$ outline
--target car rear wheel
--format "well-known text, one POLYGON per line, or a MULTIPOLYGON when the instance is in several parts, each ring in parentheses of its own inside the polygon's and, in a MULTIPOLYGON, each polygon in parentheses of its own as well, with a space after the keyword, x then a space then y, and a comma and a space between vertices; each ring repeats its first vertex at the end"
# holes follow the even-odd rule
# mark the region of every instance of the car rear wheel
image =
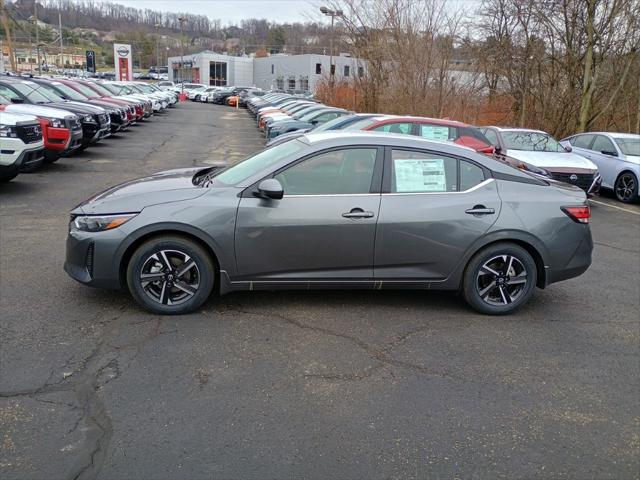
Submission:
POLYGON ((471 260, 467 266, 463 281, 463 295, 468 304, 477 311, 484 314, 499 315, 512 313, 526 303, 532 295, 537 282, 537 273, 535 261, 527 251, 518 245, 507 243, 500 243, 489 246, 477 253, 471 260))
POLYGON ((202 305, 210 295, 215 282, 215 265, 209 254, 198 244, 188 239, 177 236, 160 236, 143 243, 133 254, 127 267, 127 284, 132 295, 138 303, 151 312, 170 315, 190 313, 202 305))
POLYGON ((636 201, 638 198, 638 180, 634 173, 630 172, 624 172, 617 177, 614 188, 616 197, 620 202, 629 203, 636 201))

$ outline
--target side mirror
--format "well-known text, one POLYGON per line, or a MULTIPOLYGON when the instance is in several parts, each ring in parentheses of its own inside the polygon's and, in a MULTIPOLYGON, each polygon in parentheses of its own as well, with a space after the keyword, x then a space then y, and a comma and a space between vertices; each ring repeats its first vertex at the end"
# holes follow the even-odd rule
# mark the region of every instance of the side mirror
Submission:
POLYGON ((16 104, 22 104, 24 103, 24 99, 20 98, 11 98, 11 103, 16 104))
POLYGON ((281 184, 278 180, 272 178, 263 180, 258 186, 258 192, 256 192, 259 197, 273 199, 282 199, 284 192, 283 188, 281 184))
POLYGON ((615 151, 602 150, 601 153, 605 155, 614 156, 618 156, 617 152, 615 151))
POLYGON ((572 147, 569 145, 565 145, 564 147, 565 151, 569 153, 572 152, 572 147))
POLYGON ((499 154, 503 153, 502 152, 502 148, 498 145, 494 145, 494 153, 499 154))

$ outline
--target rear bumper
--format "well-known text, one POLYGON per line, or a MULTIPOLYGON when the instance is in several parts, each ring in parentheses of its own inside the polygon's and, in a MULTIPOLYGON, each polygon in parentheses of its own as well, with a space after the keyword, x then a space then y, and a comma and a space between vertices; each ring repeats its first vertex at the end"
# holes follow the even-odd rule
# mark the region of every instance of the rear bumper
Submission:
POLYGON ((590 229, 587 228, 584 236, 573 253, 562 267, 548 268, 546 276, 546 283, 547 285, 572 278, 582 275, 588 269, 592 262, 593 241, 590 229))

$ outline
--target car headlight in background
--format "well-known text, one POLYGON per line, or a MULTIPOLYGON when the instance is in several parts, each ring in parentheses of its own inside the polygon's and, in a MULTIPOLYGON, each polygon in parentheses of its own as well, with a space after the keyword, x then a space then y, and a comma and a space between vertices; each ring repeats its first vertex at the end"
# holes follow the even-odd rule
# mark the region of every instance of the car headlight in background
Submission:
POLYGON ((132 213, 130 214, 119 214, 102 216, 84 215, 73 217, 71 223, 71 229, 87 232, 97 232, 109 230, 119 227, 137 215, 137 213, 132 213))
POLYGON ((9 138, 16 138, 18 137, 16 128, 12 126, 2 125, 0 127, 0 137, 9 138))
POLYGON ((97 122, 90 113, 86 115, 85 114, 82 120, 82 121, 88 123, 97 124, 97 122))
POLYGON ((43 118, 49 122, 49 126, 55 128, 65 128, 65 125, 64 120, 55 118, 43 118))

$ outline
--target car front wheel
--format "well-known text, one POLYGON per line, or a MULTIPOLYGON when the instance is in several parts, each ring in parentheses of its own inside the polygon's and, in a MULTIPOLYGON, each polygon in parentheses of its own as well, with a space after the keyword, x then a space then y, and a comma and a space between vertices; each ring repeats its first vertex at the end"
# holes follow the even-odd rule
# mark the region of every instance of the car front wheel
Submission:
POLYGON ((468 304, 477 311, 484 314, 499 315, 512 313, 526 303, 532 295, 537 282, 537 273, 535 261, 527 251, 518 245, 507 243, 500 243, 491 245, 477 253, 471 260, 467 266, 463 281, 463 295, 468 304))
POLYGON ((634 173, 630 172, 621 173, 616 180, 614 189, 616 197, 620 202, 629 203, 636 201, 638 198, 638 180, 634 173))
POLYGON ((209 254, 198 244, 186 238, 175 236, 160 236, 147 241, 135 250, 129 262, 127 270, 127 284, 132 295, 138 303, 153 313, 174 315, 190 313, 202 305, 210 295, 215 282, 215 265, 209 254))

